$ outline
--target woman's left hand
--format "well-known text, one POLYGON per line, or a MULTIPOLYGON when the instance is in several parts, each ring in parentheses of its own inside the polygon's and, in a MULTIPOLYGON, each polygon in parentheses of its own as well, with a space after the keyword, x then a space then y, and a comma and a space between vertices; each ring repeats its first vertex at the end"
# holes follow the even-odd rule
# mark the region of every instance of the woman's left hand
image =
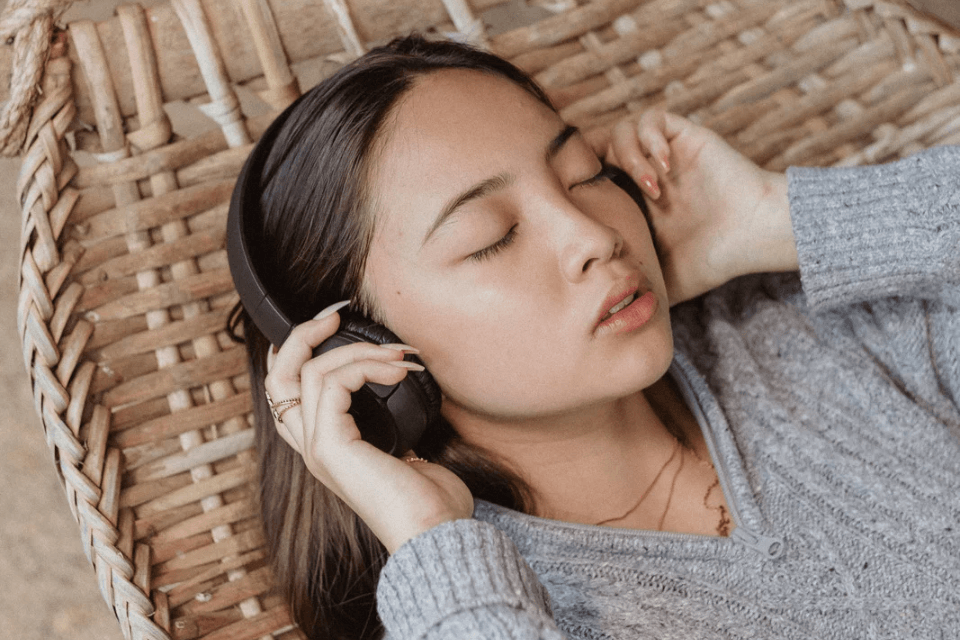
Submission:
POLYGON ((755 272, 792 270, 797 268, 796 250, 789 213, 785 175, 766 171, 735 150, 714 132, 677 115, 657 110, 642 113, 640 120, 628 119, 614 127, 606 149, 606 161, 623 168, 647 194, 651 217, 671 305, 697 296, 737 276, 755 272))

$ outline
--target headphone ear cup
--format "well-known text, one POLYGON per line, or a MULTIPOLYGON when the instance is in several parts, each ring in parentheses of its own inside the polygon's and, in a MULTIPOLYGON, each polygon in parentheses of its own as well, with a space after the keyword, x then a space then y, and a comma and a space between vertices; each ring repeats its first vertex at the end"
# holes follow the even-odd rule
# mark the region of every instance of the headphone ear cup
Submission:
MULTIPOLYGON (((344 311, 341 315, 341 324, 338 333, 352 334, 362 341, 380 345, 403 342, 396 335, 383 325, 375 322, 364 316, 344 311)), ((424 407, 427 417, 427 425, 431 425, 439 418, 442 399, 440 389, 427 369, 423 371, 409 371, 405 380, 413 380, 424 402, 424 407)), ((423 366, 423 362, 415 354, 406 354, 405 360, 414 362, 423 366)))
POLYGON ((350 312, 341 312, 341 324, 338 331, 343 332, 353 332, 364 339, 363 341, 380 345, 401 342, 399 338, 383 325, 375 322, 368 318, 362 315, 350 312))

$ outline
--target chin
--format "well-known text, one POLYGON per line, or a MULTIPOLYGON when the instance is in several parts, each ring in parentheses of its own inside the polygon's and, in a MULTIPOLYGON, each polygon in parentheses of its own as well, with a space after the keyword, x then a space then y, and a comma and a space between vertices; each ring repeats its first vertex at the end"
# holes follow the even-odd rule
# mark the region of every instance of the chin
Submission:
POLYGON ((635 392, 646 388, 658 381, 666 374, 673 360, 674 354, 674 346, 672 333, 667 323, 667 330, 656 334, 656 339, 645 341, 642 347, 638 348, 624 365, 632 374, 625 376, 635 381, 631 388, 630 392, 635 392))

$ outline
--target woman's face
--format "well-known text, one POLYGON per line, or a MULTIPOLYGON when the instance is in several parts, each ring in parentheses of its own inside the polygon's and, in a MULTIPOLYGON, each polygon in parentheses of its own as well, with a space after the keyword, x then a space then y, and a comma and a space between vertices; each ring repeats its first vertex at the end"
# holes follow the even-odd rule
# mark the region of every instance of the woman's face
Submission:
POLYGON ((463 415, 507 422, 574 412, 635 393, 659 379, 670 364, 673 348, 665 287, 646 222, 634 201, 601 173, 601 164, 580 133, 571 134, 557 114, 508 80, 476 71, 446 70, 421 77, 395 110, 380 141, 370 179, 376 230, 366 265, 365 286, 378 303, 387 325, 407 343, 416 346, 444 393, 444 413, 455 425, 463 415), (630 293, 639 299, 603 323, 601 317, 630 293))

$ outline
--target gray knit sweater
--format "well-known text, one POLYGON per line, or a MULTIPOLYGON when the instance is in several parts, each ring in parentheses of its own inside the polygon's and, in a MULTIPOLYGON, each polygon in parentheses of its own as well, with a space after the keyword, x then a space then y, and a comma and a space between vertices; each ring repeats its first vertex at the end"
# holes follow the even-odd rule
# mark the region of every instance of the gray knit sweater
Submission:
POLYGON ((788 172, 790 203, 801 273, 742 277, 673 311, 677 354, 671 370, 703 430, 737 526, 727 538, 595 527, 541 519, 478 501, 473 519, 445 523, 409 541, 388 560, 377 591, 379 613, 391 639, 673 638, 960 638, 960 147, 942 147, 884 166, 836 169, 791 168, 788 172))

